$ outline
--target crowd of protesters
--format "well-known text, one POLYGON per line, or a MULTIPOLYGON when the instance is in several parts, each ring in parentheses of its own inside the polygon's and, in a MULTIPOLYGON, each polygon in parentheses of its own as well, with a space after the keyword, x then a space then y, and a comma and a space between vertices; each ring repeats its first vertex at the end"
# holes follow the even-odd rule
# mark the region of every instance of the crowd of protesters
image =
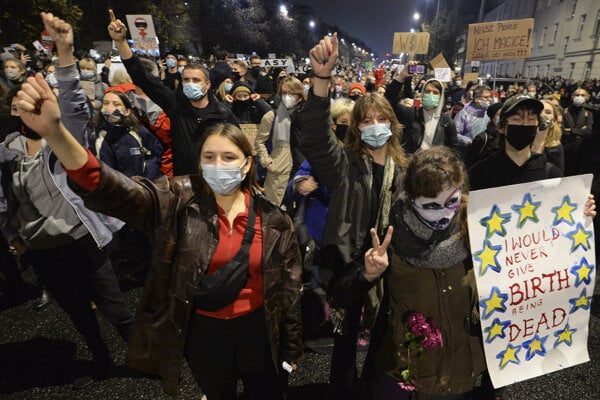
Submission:
MULTIPOLYGON (((304 346, 314 339, 329 338, 333 346, 330 380, 336 399, 409 398, 415 386, 421 398, 501 398, 486 376, 481 339, 462 323, 476 296, 466 229, 466 202, 471 190, 593 172, 592 195, 600 195, 600 82, 596 79, 580 81, 558 77, 468 82, 459 73, 446 83, 435 78, 433 69, 419 75, 408 72, 416 60, 396 69, 384 63, 371 69, 338 63, 337 35, 327 36, 309 52, 311 63, 301 73, 270 67, 256 53, 245 60, 232 59, 222 48, 202 63, 170 52, 160 61, 134 53, 127 42, 127 28, 112 13, 107 35, 114 41, 121 65, 107 59, 100 68, 91 57, 74 57, 72 28, 58 17, 42 13, 42 20, 56 47, 54 52, 30 51, 16 43, 0 54, 0 229, 1 301, 7 305, 21 288, 23 268, 34 267, 42 295, 36 304, 42 308, 52 297, 67 314, 93 354, 93 368, 73 381, 75 390, 107 377, 113 365, 93 310, 100 309, 129 344, 127 360, 129 367, 162 377, 167 393, 176 393, 182 357, 186 358, 200 389, 211 399, 235 399, 238 378, 242 380, 247 398, 284 398, 287 374, 298 366, 304 346), (399 350, 405 331, 389 328, 415 309, 438 322, 443 344, 419 361, 423 376, 401 377, 411 353, 399 350), (123 292, 129 282, 144 286, 135 316, 128 311, 123 292), (357 344, 366 336, 370 345, 361 376, 356 365, 357 344), (442 281, 457 288, 441 305, 442 281), (246 266, 243 276, 225 275, 238 264, 246 266), (478 394, 473 395, 475 378, 482 376, 478 394), (311 308, 299 299, 314 298, 311 308)), ((586 217, 595 217, 594 196, 586 206, 586 217)))

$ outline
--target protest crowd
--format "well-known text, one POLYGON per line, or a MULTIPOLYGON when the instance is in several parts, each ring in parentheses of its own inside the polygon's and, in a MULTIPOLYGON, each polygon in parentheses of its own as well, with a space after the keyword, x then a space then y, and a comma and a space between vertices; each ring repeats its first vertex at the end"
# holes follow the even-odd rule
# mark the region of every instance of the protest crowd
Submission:
POLYGON ((402 65, 384 63, 372 67, 339 64, 337 35, 326 36, 309 52, 310 62, 300 68, 277 67, 254 53, 241 61, 221 48, 208 58, 196 60, 170 52, 160 59, 134 53, 127 42, 127 26, 112 14, 106 33, 116 46, 113 62, 74 53, 72 28, 58 16, 42 13, 42 21, 55 46, 52 52, 11 44, 0 55, 0 302, 8 308, 24 284, 22 273, 32 267, 39 293, 32 306, 38 310, 54 300, 70 319, 92 355, 90 370, 72 377, 75 391, 109 377, 116 364, 102 336, 97 314, 109 320, 127 346, 127 367, 162 380, 165 393, 177 394, 184 357, 202 394, 211 399, 235 399, 241 379, 245 399, 285 399, 288 378, 312 343, 327 343, 333 347, 330 382, 335 399, 503 399, 503 389, 494 389, 487 372, 477 310, 478 299, 467 224, 469 191, 592 173, 591 195, 581 213, 594 220, 596 254, 599 234, 594 201, 600 194, 600 81, 545 77, 504 79, 499 83, 488 77, 466 82, 459 73, 442 83, 425 62, 409 61, 402 65), (130 308, 125 293, 133 287, 142 287, 137 304, 130 308), (357 346, 369 346, 361 373, 357 363, 357 346), (424 64, 424 73, 412 72, 412 67, 424 64))

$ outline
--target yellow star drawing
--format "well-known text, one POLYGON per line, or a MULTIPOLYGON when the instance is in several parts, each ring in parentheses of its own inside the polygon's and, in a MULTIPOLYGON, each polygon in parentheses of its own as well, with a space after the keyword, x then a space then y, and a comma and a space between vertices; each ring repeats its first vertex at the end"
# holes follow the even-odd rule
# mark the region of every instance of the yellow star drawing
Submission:
POLYGON ((548 337, 549 336, 545 336, 541 338, 536 334, 533 338, 523 343, 523 348, 527 349, 526 358, 527 361, 531 360, 535 355, 539 355, 542 357, 546 355, 546 351, 544 345, 548 337))
POLYGON ((570 311, 571 314, 575 312, 580 308, 585 310, 589 309, 591 304, 590 299, 587 295, 587 291, 585 287, 584 287, 579 296, 574 298, 569 299, 569 301, 572 305, 572 307, 570 311))
POLYGON ((496 337, 504 338, 505 336, 504 330, 510 325, 510 321, 506 321, 502 322, 497 317, 492 323, 492 325, 484 329, 485 332, 488 333, 486 340, 487 343, 491 343, 496 337))
POLYGON ((512 345, 508 344, 506 349, 498 354, 496 357, 501 360, 499 365, 501 369, 511 362, 515 364, 520 364, 520 360, 518 359, 517 355, 520 350, 520 346, 513 347, 512 345))
POLYGON ((563 199, 561 205, 556 207, 552 208, 552 212, 556 213, 553 225, 557 225, 561 222, 565 222, 570 225, 574 224, 573 218, 571 214, 576 208, 577 210, 577 205, 570 203, 570 199, 567 194, 563 199))
POLYGON ((491 267, 494 271, 499 272, 501 271, 501 267, 498 262, 496 258, 501 249, 501 246, 492 246, 490 242, 487 239, 484 243, 484 247, 481 251, 474 253, 474 257, 480 261, 481 261, 480 270, 480 276, 483 276, 487 271, 488 267, 491 267))
POLYGON ((507 309, 504 303, 508 300, 508 295, 500 292, 500 290, 496 287, 494 287, 488 299, 482 300, 481 305, 483 309, 483 319, 487 319, 493 312, 498 310, 503 312, 507 309))
POLYGON ((584 256, 580 262, 571 268, 571 273, 576 276, 575 288, 576 287, 583 283, 588 284, 591 282, 591 273, 594 269, 594 265, 590 266, 588 262, 584 256))
POLYGON ((554 335, 557 339, 553 347, 557 347, 559 344, 564 343, 571 347, 572 343, 572 338, 573 334, 578 330, 576 329, 571 329, 569 325, 570 324, 567 324, 564 330, 555 332, 554 335))
POLYGON ((531 220, 536 224, 539 220, 536 213, 537 207, 538 209, 542 202, 533 202, 531 195, 528 193, 524 196, 522 205, 513 205, 512 208, 515 211, 519 213, 519 217, 517 225, 520 229, 524 225, 527 220, 531 220))
POLYGON ((592 235, 592 231, 586 231, 581 223, 577 223, 576 230, 568 233, 565 235, 572 240, 572 244, 571 253, 575 251, 578 247, 582 247, 586 251, 590 249, 590 245, 588 240, 592 235))
POLYGON ((511 219, 511 215, 509 213, 505 214, 502 214, 498 206, 494 205, 491 210, 489 216, 485 217, 480 220, 480 224, 486 228, 486 238, 489 238, 495 233, 502 237, 506 235, 506 231, 503 225, 511 219))

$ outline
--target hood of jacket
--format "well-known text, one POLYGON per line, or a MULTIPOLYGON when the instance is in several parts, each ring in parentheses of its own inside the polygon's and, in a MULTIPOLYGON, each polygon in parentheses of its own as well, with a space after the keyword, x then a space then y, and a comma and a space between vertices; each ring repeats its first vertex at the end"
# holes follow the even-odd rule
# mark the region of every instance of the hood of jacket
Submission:
POLYGON ((441 86, 442 89, 440 95, 440 100, 437 107, 434 110, 434 115, 438 115, 437 116, 441 115, 441 113, 443 109, 445 101, 445 97, 444 84, 440 81, 437 79, 433 78, 426 81, 423 87, 424 89, 429 83, 434 82, 438 82, 441 86))

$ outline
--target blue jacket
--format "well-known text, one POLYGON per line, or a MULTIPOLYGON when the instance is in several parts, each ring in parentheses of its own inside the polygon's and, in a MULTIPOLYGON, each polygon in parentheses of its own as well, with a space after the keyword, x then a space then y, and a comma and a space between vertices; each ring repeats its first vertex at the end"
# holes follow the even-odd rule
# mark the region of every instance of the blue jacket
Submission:
POLYGON ((147 129, 141 125, 135 130, 128 126, 124 125, 112 125, 108 123, 103 123, 100 127, 93 143, 90 143, 90 148, 97 158, 129 177, 136 176, 141 176, 149 179, 154 180, 161 176, 161 155, 163 150, 160 141, 147 129))
POLYGON ((304 223, 308 231, 309 236, 319 243, 322 243, 325 226, 325 221, 327 217, 330 197, 330 193, 327 189, 319 180, 308 161, 304 161, 296 173, 289 182, 286 193, 286 197, 290 203, 298 205, 304 201, 304 223), (307 197, 298 193, 297 187, 304 177, 312 176, 315 181, 319 184, 318 188, 307 197))

